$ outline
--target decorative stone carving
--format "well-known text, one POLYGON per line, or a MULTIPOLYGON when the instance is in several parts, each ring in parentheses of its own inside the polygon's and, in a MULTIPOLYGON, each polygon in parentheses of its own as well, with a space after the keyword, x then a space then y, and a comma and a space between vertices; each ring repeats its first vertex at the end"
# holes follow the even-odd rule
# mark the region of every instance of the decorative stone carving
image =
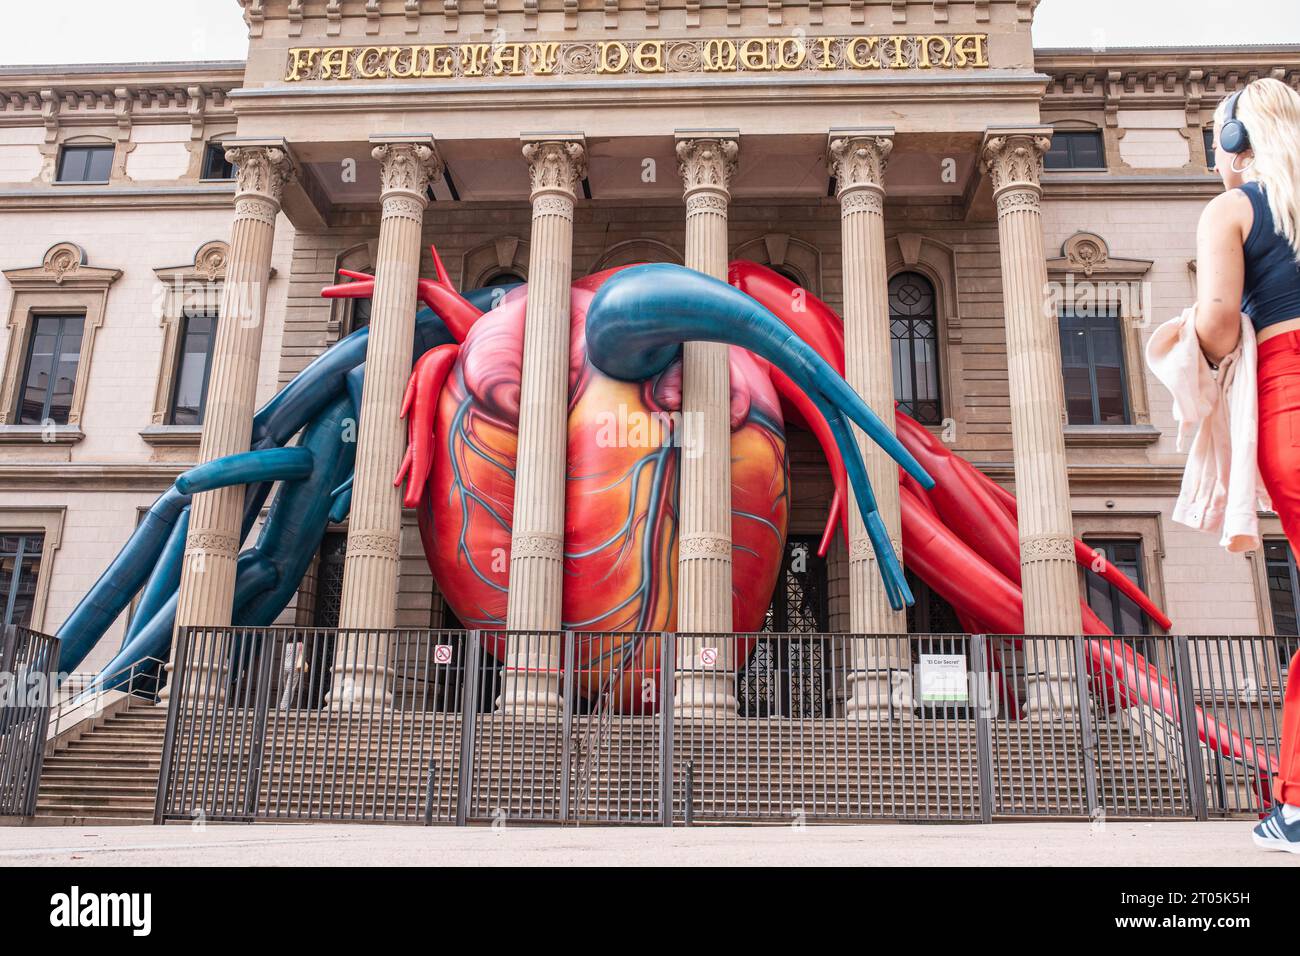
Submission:
POLYGON ((247 197, 259 197, 275 205, 277 211, 282 199, 284 187, 295 175, 293 164, 285 150, 277 147, 255 146, 234 146, 226 151, 226 159, 238 168, 236 192, 237 200, 247 197))
POLYGON ((197 252, 194 263, 194 272, 203 279, 210 282, 224 276, 229 253, 229 247, 227 242, 220 240, 216 240, 204 244, 197 252))
POLYGON ((679 557, 686 558, 707 558, 727 560, 731 560, 733 548, 733 543, 728 537, 697 533, 682 535, 679 544, 679 557))
POLYGON ((513 537, 511 541, 511 558, 537 558, 559 562, 563 560, 563 536, 543 533, 528 533, 513 537))
POLYGON ((981 171, 991 176, 995 195, 1013 189, 1030 189, 1036 192, 1041 188, 1041 177, 1043 169, 1043 158, 1051 144, 1051 137, 1035 133, 996 135, 987 141, 982 151, 980 167, 981 171))
POLYGON ((584 144, 574 140, 546 140, 526 143, 523 147, 523 155, 528 162, 532 196, 535 200, 542 193, 559 193, 575 199, 580 184, 587 174, 587 156, 584 144))
POLYGON ((1074 270, 1083 272, 1085 276, 1091 277, 1096 270, 1106 264, 1110 258, 1108 248, 1104 239, 1096 234, 1080 232, 1065 241, 1062 251, 1062 255, 1074 270))
POLYGON ((46 252, 43 262, 43 269, 57 284, 61 284, 68 275, 76 273, 87 261, 84 251, 78 246, 70 242, 58 243, 46 252))
POLYGON ((894 144, 892 138, 877 136, 858 136, 833 140, 828 147, 832 173, 836 177, 838 194, 843 201, 846 193, 856 189, 869 188, 883 190, 885 173, 894 144))
POLYGON ((386 198, 393 193, 406 193, 426 201, 428 184, 442 175, 442 163, 435 150, 425 144, 409 143, 383 143, 372 150, 372 157, 381 164, 381 189, 386 198))
POLYGON ((728 193, 730 182, 738 167, 739 143, 734 139, 710 138, 680 140, 675 149, 679 160, 679 172, 683 180, 685 194, 689 197, 692 192, 703 189, 728 193))

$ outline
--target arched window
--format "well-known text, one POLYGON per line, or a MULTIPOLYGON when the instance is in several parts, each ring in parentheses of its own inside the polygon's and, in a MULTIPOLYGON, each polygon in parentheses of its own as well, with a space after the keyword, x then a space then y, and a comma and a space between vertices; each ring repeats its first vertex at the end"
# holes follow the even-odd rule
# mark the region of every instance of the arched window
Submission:
POLYGON ((488 288, 517 285, 523 283, 525 280, 517 274, 510 272, 501 272, 490 277, 483 283, 482 288, 488 288))
POLYGON ((920 273, 904 272, 895 276, 889 283, 890 326, 895 395, 901 410, 922 424, 935 425, 942 423, 942 416, 939 380, 936 294, 932 283, 920 273))
POLYGON ((768 268, 792 282, 796 287, 803 288, 805 285, 805 280, 798 272, 788 266, 780 265, 768 265, 768 268))

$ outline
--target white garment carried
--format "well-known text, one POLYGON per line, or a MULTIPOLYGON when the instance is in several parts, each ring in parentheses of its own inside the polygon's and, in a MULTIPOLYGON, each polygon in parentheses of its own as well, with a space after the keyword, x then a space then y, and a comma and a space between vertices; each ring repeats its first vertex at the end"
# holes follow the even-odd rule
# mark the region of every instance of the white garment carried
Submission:
POLYGON ((1256 333, 1248 316, 1242 315, 1242 338, 1237 349, 1214 370, 1204 355, 1195 329, 1195 306, 1156 329, 1146 348, 1147 365, 1173 396, 1173 413, 1178 426, 1177 450, 1189 453, 1173 520, 1194 529, 1221 534, 1221 545, 1234 554, 1260 548, 1258 512, 1272 509, 1258 466, 1258 373, 1256 333))

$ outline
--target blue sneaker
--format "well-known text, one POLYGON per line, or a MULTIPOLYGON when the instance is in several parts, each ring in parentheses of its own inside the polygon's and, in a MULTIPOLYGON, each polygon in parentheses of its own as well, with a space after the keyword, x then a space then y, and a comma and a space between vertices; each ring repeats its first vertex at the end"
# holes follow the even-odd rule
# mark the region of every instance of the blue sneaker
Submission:
POLYGON ((1300 820, 1289 823, 1284 818, 1280 804, 1270 815, 1253 828, 1252 834, 1255 844, 1263 849, 1300 854, 1300 820))

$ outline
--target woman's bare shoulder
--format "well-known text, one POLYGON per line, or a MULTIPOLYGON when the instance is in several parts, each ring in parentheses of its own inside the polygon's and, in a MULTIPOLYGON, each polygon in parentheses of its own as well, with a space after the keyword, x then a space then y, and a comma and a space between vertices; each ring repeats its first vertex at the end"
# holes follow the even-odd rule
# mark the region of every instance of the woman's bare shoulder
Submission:
POLYGON ((1201 228, 1212 230, 1222 230, 1237 229, 1243 236, 1249 233, 1253 220, 1253 209, 1249 197, 1239 189, 1232 189, 1221 194, 1207 204, 1201 216, 1201 228))

